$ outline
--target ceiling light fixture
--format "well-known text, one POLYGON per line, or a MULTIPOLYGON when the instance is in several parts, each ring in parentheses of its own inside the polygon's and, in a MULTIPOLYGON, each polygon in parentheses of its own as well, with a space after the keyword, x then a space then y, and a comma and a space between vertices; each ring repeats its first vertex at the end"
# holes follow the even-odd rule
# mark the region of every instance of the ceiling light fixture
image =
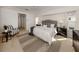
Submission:
POLYGON ((28 11, 30 9, 24 9, 28 11))

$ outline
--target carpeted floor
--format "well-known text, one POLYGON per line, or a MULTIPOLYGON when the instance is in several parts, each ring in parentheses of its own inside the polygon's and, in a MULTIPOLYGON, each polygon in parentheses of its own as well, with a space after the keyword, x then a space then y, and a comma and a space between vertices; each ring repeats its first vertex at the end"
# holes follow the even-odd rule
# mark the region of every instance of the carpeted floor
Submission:
MULTIPOLYGON (((61 48, 62 44, 62 42, 66 42, 64 41, 68 42, 65 40, 59 40, 53 41, 51 46, 48 45, 48 43, 34 36, 31 36, 27 34, 24 35, 19 37, 21 37, 19 40, 20 43, 22 47, 24 52, 59 52, 61 48)), ((60 37, 56 37, 56 39, 63 39, 63 37, 59 36, 60 37)), ((69 45, 68 44, 68 46, 69 46, 69 45)))

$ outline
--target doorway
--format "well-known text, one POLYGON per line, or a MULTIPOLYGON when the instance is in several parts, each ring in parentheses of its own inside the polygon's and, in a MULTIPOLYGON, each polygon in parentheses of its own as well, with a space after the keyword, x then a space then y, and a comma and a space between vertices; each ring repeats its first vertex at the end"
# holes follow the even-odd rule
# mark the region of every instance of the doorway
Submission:
POLYGON ((18 16, 18 26, 19 30, 25 30, 26 28, 26 14, 23 14, 19 13, 18 16))

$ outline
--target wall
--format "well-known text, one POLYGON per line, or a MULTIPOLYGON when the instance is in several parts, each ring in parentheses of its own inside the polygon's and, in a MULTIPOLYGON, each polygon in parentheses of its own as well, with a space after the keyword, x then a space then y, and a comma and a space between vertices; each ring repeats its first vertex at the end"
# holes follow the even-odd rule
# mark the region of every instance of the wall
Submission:
POLYGON ((76 17, 77 21, 76 19, 76 27, 75 27, 78 31, 79 29, 79 10, 77 10, 76 17))
MULTIPOLYGON (((1 13, 0 16, 0 33, 1 31, 1 26, 2 22, 1 17, 1 13)), ((0 8, 0 14, 1 12, 1 6, 0 8)))
POLYGON ((57 21, 59 23, 57 25, 59 26, 60 21, 64 22, 63 25, 67 24, 66 23, 66 19, 65 14, 57 14, 55 15, 50 15, 44 16, 43 15, 42 20, 48 19, 57 21))
POLYGON ((1 23, 2 22, 1 26, 3 27, 3 25, 7 25, 11 24, 12 25, 16 28, 18 27, 18 21, 17 12, 13 10, 9 9, 3 9, 5 8, 1 9, 1 21, 2 19, 1 23))
POLYGON ((50 8, 49 10, 45 10, 45 9, 39 12, 38 15, 41 16, 47 15, 56 14, 63 13, 76 10, 79 9, 79 7, 73 6, 75 7, 71 6, 68 7, 66 6, 63 7, 55 9, 50 8))
POLYGON ((54 10, 54 9, 51 9, 51 10, 44 10, 40 12, 38 16, 40 17, 40 23, 41 21, 46 19, 56 20, 58 22, 58 27, 60 25, 60 21, 64 22, 62 23, 63 26, 67 27, 68 24, 68 22, 67 22, 67 18, 69 15, 74 15, 76 17, 76 25, 75 25, 75 28, 77 30, 79 29, 79 16, 78 15, 79 15, 79 7, 63 7, 63 8, 56 9, 54 10), (75 12, 74 11, 75 11, 75 12), (73 12, 74 12, 74 13, 73 12))
POLYGON ((30 27, 35 26, 35 15, 31 13, 28 13, 27 16, 26 24, 27 28, 27 31, 28 29, 30 33, 30 27))
POLYGON ((28 32, 30 28, 30 27, 35 25, 35 20, 34 22, 35 17, 33 13, 31 12, 33 11, 26 11, 12 7, 3 7, 1 8, 0 9, 0 29, 2 29, 4 25, 9 25, 10 24, 14 26, 16 29, 18 26, 18 13, 26 14, 26 26, 28 32))
MULTIPOLYGON (((38 22, 40 22, 45 19, 50 19, 55 20, 59 22, 62 20, 63 20, 63 25, 67 26, 67 22, 66 19, 67 21, 67 16, 69 16, 65 13, 70 12, 76 10, 76 11, 75 15, 77 19, 76 23, 76 27, 74 28, 79 29, 79 15, 78 17, 79 13, 79 8, 77 7, 66 7, 65 9, 65 7, 53 10, 54 9, 48 10, 46 10, 40 11, 36 14, 35 15, 33 11, 27 11, 19 9, 12 7, 0 7, 0 29, 4 28, 3 27, 3 25, 11 24, 15 27, 18 27, 18 13, 21 13, 26 14, 26 26, 28 31, 30 31, 30 27, 34 26, 35 24, 35 17, 40 17, 40 21, 38 22)), ((58 24, 59 26, 59 23, 58 24)))

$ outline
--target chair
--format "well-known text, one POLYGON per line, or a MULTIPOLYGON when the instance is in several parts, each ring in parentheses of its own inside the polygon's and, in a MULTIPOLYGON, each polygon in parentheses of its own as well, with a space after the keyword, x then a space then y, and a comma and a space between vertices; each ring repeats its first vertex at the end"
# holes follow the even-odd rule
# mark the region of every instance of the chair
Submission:
POLYGON ((18 33, 19 33, 19 29, 18 28, 14 28, 12 25, 8 25, 8 30, 11 31, 11 35, 13 36, 18 33))

